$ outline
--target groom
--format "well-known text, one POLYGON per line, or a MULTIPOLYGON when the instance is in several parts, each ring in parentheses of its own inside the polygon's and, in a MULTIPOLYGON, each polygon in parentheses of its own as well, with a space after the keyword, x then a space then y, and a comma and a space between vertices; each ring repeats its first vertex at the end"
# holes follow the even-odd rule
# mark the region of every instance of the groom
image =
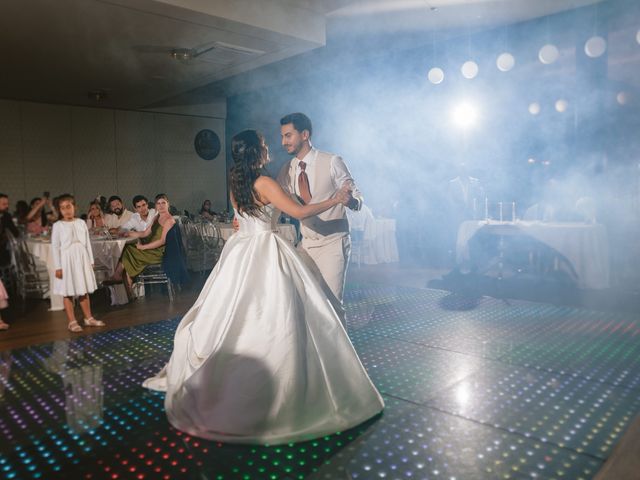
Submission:
MULTIPOLYGON (((280 119, 282 145, 293 158, 283 166, 277 179, 282 188, 296 198, 302 204, 319 202, 331 198, 346 181, 352 188, 349 209, 358 210, 362 207, 362 196, 355 186, 353 179, 342 158, 334 154, 318 150, 311 145, 312 127, 310 119, 302 113, 292 113, 280 119)), ((310 217, 301 221, 302 240, 299 248, 313 261, 311 267, 316 267, 330 292, 324 288, 346 329, 345 312, 342 302, 346 273, 351 247, 348 222, 345 207, 340 204, 316 216, 310 217)))

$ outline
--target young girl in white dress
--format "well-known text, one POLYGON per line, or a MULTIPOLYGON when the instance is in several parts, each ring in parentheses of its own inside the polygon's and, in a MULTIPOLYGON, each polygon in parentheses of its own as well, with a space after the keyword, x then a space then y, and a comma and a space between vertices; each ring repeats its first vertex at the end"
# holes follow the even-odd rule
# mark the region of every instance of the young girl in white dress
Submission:
POLYGON ((73 196, 68 194, 63 194, 58 199, 58 208, 61 219, 53 225, 51 241, 52 245, 52 253, 55 269, 55 278, 53 288, 53 293, 64 297, 64 306, 68 319, 68 329, 72 332, 79 332, 83 330, 75 318, 73 297, 79 297, 80 305, 85 317, 84 326, 105 326, 104 322, 94 319, 91 312, 89 294, 96 290, 97 286, 93 267, 93 256, 87 227, 84 221, 75 217, 75 200, 73 196))
MULTIPOLYGON (((0 278, 0 310, 7 308, 8 304, 8 295, 6 290, 0 278)), ((0 314, 0 331, 9 329, 9 325, 3 321, 0 314)))

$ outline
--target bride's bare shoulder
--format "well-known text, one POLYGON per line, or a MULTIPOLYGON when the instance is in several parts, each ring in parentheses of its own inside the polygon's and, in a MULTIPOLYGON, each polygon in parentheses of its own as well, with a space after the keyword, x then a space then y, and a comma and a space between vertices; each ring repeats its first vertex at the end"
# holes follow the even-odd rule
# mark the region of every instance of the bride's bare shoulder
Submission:
POLYGON ((279 185, 273 179, 267 176, 260 176, 255 180, 254 185, 254 189, 256 194, 256 199, 258 203, 262 206, 270 204, 269 193, 273 192, 273 188, 277 187, 279 185))
POLYGON ((267 194, 274 191, 274 189, 279 188, 278 184, 275 180, 270 177, 266 176, 259 176, 254 183, 254 187, 257 192, 267 194))
POLYGON ((261 175, 255 181, 255 187, 265 186, 268 187, 278 183, 276 181, 269 176, 261 175))

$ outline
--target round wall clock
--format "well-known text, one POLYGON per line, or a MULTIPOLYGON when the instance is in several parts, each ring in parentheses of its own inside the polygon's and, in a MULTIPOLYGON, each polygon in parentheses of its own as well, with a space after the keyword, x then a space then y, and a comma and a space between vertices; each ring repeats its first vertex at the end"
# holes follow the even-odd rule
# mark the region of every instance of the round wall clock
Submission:
POLYGON ((221 146, 220 140, 218 136, 214 131, 207 129, 203 129, 196 134, 194 142, 194 146, 197 154, 204 160, 212 160, 216 158, 220 152, 221 146))

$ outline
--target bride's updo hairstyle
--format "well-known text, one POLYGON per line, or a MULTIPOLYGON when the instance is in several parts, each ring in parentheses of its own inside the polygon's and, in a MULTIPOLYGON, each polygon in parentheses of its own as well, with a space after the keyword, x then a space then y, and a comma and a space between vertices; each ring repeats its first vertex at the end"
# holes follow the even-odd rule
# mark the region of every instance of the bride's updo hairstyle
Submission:
POLYGON ((267 161, 268 155, 263 135, 254 130, 244 130, 233 137, 231 143, 231 153, 234 164, 230 171, 230 188, 237 206, 237 210, 241 213, 256 217, 260 215, 261 209, 256 200, 257 194, 254 189, 254 183, 260 175, 260 170, 267 161))

